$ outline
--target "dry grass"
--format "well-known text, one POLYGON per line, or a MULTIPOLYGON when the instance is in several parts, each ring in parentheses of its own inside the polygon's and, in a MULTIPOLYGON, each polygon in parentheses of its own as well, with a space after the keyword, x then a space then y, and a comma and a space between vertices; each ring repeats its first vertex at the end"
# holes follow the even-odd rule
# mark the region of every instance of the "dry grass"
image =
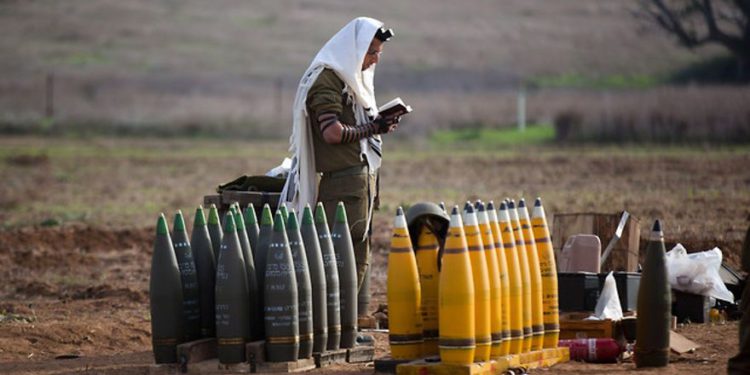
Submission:
MULTIPOLYGON (((397 206, 425 200, 460 204, 468 199, 498 200, 505 197, 545 198, 549 212, 616 212, 625 208, 643 221, 645 234, 652 219, 663 218, 669 238, 704 245, 728 245, 735 251, 739 248, 750 206, 750 176, 745 167, 749 160, 747 148, 727 149, 653 148, 627 149, 590 147, 582 148, 537 148, 468 150, 422 147, 410 142, 390 142, 385 145, 386 156, 382 173, 382 208, 378 225, 386 229, 397 206)), ((260 174, 277 165, 285 154, 286 146, 283 142, 250 142, 205 140, 71 139, 7 137, 0 141, 0 179, 7 182, 0 187, 0 223, 9 227, 62 223, 82 223, 123 227, 152 226, 158 212, 172 213, 180 208, 190 216, 205 194, 212 193, 217 185, 243 174, 260 174)))
POLYGON ((565 132, 558 132, 562 141, 574 141, 629 143, 645 142, 656 143, 749 143, 750 139, 750 93, 745 87, 685 87, 683 88, 662 88, 639 92, 629 92, 618 94, 585 95, 576 103, 567 103, 568 109, 559 113, 555 120, 557 128, 566 128, 565 132))

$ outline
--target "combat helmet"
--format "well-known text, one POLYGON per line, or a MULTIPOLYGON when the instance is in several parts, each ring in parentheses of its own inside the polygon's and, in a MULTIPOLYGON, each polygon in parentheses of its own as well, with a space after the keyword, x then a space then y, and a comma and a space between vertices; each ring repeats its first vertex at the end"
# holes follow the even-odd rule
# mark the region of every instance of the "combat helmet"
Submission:
POLYGON ((405 213, 409 234, 412 242, 412 246, 416 249, 420 231, 423 225, 427 225, 436 236, 440 245, 441 253, 450 223, 450 218, 446 212, 437 204, 430 202, 420 202, 411 206, 405 213))

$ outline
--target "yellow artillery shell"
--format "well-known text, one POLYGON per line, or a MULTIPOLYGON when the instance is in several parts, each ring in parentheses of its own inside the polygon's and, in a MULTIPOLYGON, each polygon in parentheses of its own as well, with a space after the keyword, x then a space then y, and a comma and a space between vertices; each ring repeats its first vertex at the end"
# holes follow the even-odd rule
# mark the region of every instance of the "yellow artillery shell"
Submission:
POLYGON ((510 350, 510 354, 521 354, 523 347, 523 329, 524 325, 523 316, 523 290, 520 264, 514 236, 510 222, 506 204, 504 201, 500 206, 499 224, 505 256, 507 261, 510 290, 510 327, 511 331, 510 350))
POLYGON ((478 205, 478 212, 477 212, 479 228, 487 266, 490 285, 490 310, 491 346, 491 358, 497 358, 503 355, 501 349, 502 343, 502 289, 497 258, 494 245, 494 240, 492 232, 484 205, 480 202, 478 205))
POLYGON ((442 257, 442 267, 439 280, 439 348, 441 360, 445 364, 468 365, 474 362, 475 340, 474 284, 472 278, 472 270, 461 218, 458 212, 458 207, 453 207, 450 224, 442 257))
POLYGON ((544 327, 543 322, 543 303, 542 280, 539 262, 538 251, 536 247, 531 227, 528 211, 524 199, 520 199, 518 207, 519 220, 526 247, 526 252, 530 274, 532 318, 532 332, 531 351, 541 350, 543 346, 544 327))
POLYGON ((490 359, 491 347, 491 324, 490 315, 491 311, 490 298, 490 285, 488 272, 479 228, 476 215, 472 206, 468 204, 467 209, 464 213, 464 228, 471 264, 474 288, 475 322, 475 336, 476 348, 474 362, 487 361, 490 359))
POLYGON ((396 215, 388 260, 387 297, 389 312, 389 341, 391 349, 391 354, 394 359, 415 359, 421 356, 423 342, 422 335, 421 298, 418 268, 402 208, 399 207, 396 215))
POLYGON ((523 343, 522 352, 529 352, 531 348, 532 330, 532 313, 531 290, 531 280, 527 252, 523 235, 515 206, 515 202, 511 200, 508 206, 508 210, 510 217, 514 235, 521 273, 522 283, 523 319, 523 332, 524 336, 523 343))
POLYGON ((439 353, 438 348, 439 329, 438 312, 439 274, 437 265, 438 261, 439 245, 436 235, 426 226, 422 226, 417 243, 416 258, 419 274, 419 278, 421 293, 421 305, 423 324, 423 338, 424 340, 422 354, 423 356, 436 355, 439 353))
POLYGON ((501 287, 501 303, 502 337, 503 337, 500 349, 501 356, 507 356, 510 352, 511 311, 510 282, 508 274, 508 266, 502 241, 502 238, 496 212, 494 207, 494 203, 490 201, 487 206, 487 211, 498 266, 499 276, 501 287))
POLYGON ((539 260, 542 283, 543 298, 544 348, 556 348, 558 345, 559 333, 560 329, 559 324, 559 308, 557 270, 555 258, 548 226, 544 210, 541 199, 537 197, 532 214, 531 224, 539 260))

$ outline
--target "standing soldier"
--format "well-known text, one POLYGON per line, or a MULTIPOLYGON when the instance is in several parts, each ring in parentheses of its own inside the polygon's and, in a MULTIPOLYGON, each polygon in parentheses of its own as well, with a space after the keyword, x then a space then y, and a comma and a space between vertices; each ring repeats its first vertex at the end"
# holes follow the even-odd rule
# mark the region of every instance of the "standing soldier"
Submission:
POLYGON ((358 290, 361 285, 370 260, 370 228, 372 212, 377 196, 377 178, 382 156, 380 135, 393 132, 400 120, 400 113, 385 117, 379 116, 374 94, 373 80, 375 66, 379 62, 384 43, 393 36, 392 30, 383 28, 383 23, 372 18, 360 17, 348 23, 324 45, 302 77, 296 95, 293 112, 293 131, 290 139, 293 162, 281 199, 301 213, 306 204, 314 205, 318 201, 323 203, 329 223, 333 223, 338 201, 345 204, 356 259, 358 290), (321 178, 319 186, 317 180, 319 174, 321 178))

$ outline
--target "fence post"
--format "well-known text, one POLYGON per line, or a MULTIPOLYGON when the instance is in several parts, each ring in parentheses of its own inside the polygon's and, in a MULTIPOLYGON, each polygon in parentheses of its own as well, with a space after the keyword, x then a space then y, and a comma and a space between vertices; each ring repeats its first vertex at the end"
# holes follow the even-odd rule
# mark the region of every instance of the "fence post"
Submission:
POLYGON ((48 72, 46 76, 45 89, 45 114, 46 118, 50 119, 54 117, 54 73, 48 72))
POLYGON ((284 125, 282 124, 283 118, 282 112, 283 92, 283 79, 279 76, 276 81, 276 96, 275 101, 276 121, 279 126, 284 125))
POLYGON ((524 132, 526 127, 526 100, 525 89, 523 85, 520 86, 517 96, 517 124, 519 132, 524 132))

